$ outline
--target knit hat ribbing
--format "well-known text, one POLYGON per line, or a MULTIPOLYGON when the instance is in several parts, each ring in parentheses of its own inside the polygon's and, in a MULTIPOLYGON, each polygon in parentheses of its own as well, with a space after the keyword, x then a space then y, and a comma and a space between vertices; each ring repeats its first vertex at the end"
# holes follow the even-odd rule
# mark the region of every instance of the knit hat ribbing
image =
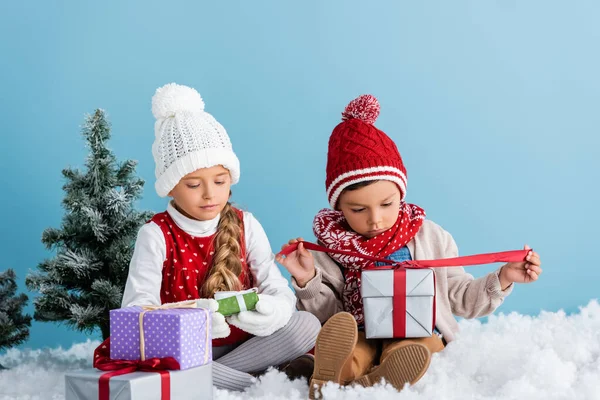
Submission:
POLYGON ((346 187, 363 181, 380 180, 388 180, 397 184, 401 193, 401 200, 404 200, 406 194, 407 174, 399 152, 394 142, 382 131, 378 129, 373 125, 379 115, 380 107, 378 100, 370 95, 362 95, 350 102, 342 114, 342 122, 334 128, 329 141, 326 183, 327 197, 332 208, 336 207, 337 201, 341 193, 346 187))
POLYGON ((156 180, 155 187, 159 196, 164 197, 175 187, 184 176, 201 168, 209 168, 220 164, 231 172, 232 184, 239 182, 240 170, 239 160, 233 151, 230 139, 224 127, 211 115, 204 111, 204 102, 198 92, 192 88, 172 83, 157 89, 152 99, 152 111, 155 118, 155 139, 152 150, 156 166, 155 170, 156 180))

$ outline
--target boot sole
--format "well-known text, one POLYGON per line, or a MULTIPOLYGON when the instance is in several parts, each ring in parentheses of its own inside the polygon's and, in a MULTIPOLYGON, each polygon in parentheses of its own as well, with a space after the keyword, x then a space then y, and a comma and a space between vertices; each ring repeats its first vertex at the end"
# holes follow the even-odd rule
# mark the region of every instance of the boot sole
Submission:
POLYGON ((342 382, 341 376, 344 366, 351 358, 358 339, 358 334, 356 322, 352 315, 344 312, 336 314, 324 325, 319 334, 316 341, 315 348, 314 370, 312 379, 310 381, 309 398, 314 399, 316 394, 320 394, 320 390, 321 386, 328 382, 335 382, 339 384, 344 384, 347 382, 342 382))
POLYGON ((400 391, 406 383, 414 384, 425 374, 430 364, 431 354, 428 348, 421 344, 409 344, 404 347, 399 348, 387 357, 373 372, 358 379, 354 382, 365 387, 369 387, 379 382, 383 379, 400 391))

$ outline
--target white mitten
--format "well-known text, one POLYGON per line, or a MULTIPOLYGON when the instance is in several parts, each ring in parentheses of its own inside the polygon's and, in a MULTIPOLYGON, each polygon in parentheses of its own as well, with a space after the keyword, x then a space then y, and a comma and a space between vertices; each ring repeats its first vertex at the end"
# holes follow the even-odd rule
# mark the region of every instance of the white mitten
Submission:
POLYGON ((218 312, 219 304, 215 299, 197 299, 196 303, 199 308, 203 308, 207 309, 211 311, 212 319, 212 338, 215 339, 228 337, 230 334, 230 328, 226 321, 224 316, 218 312))
POLYGON ((228 322, 244 331, 252 334, 256 336, 268 336, 287 324, 292 315, 293 308, 285 299, 274 296, 263 294, 258 294, 259 300, 256 305, 255 311, 243 311, 237 314, 232 315, 227 318, 228 322))

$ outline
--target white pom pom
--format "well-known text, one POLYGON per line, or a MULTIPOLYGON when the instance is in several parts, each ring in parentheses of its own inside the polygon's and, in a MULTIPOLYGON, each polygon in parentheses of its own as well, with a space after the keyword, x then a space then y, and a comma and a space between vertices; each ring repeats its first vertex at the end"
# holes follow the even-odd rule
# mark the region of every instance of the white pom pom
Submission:
POLYGON ((197 112, 204 111, 205 105, 199 93, 194 89, 187 86, 171 83, 157 89, 152 99, 152 113, 156 119, 168 118, 174 116, 177 112, 184 111, 197 112))

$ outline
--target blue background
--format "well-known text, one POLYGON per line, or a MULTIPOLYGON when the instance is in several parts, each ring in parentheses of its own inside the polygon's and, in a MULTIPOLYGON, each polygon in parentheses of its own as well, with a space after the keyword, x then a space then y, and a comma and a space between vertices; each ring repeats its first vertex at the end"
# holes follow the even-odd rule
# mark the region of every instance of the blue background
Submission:
MULTIPOLYGON (((150 104, 155 88, 172 81, 197 88, 214 116, 227 128, 242 165, 241 183, 234 187, 234 201, 259 217, 275 249, 292 236, 312 238, 311 221, 317 210, 327 206, 324 187, 327 140, 346 103, 363 92, 377 95, 383 108, 377 125, 396 141, 409 173, 408 201, 424 206, 428 216, 453 234, 462 254, 518 249, 528 242, 542 255, 545 273, 536 284, 519 286, 500 309, 536 315, 541 309, 574 311, 598 295, 599 272, 597 259, 599 174, 600 72, 600 4, 591 0, 574 2, 500 0, 496 1, 408 2, 327 1, 281 2, 119 1, 5 2, 0 13, 0 110, 2 130, 0 149, 1 269, 16 268, 23 292, 25 275, 51 254, 39 241, 46 227, 58 227, 63 216, 61 168, 82 165, 87 152, 79 130, 85 115, 100 106, 108 111, 113 127, 112 147, 119 159, 139 159, 138 174, 148 181, 139 208, 162 211, 167 203, 154 192, 153 123, 150 104)), ((33 323, 28 347, 65 346, 84 339, 84 335, 53 323, 33 323)), ((488 266, 469 269, 477 277, 496 267, 488 266)))

